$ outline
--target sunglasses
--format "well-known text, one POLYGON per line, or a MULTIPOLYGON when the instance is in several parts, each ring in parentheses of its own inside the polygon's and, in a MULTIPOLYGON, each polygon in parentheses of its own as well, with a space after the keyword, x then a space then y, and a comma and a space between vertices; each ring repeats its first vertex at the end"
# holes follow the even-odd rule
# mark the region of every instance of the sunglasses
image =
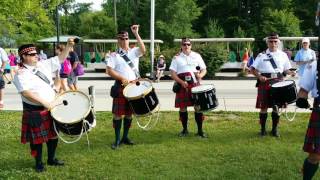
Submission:
POLYGON ((128 40, 130 38, 118 38, 121 40, 128 40))
POLYGON ((29 56, 35 56, 39 54, 35 53, 28 53, 30 54, 25 54, 29 56))
POLYGON ((189 43, 184 43, 181 45, 186 46, 191 46, 191 44, 189 43))
POLYGON ((279 41, 267 41, 270 43, 277 43, 279 41))

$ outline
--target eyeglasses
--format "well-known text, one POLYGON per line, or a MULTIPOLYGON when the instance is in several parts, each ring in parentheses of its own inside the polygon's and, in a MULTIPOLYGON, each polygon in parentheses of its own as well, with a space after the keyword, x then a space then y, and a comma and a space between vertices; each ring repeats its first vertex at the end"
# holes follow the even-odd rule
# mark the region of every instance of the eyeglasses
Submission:
POLYGON ((279 41, 267 41, 270 43, 277 43, 279 41))
POLYGON ((121 40, 128 40, 130 38, 118 38, 121 40))
POLYGON ((186 46, 191 46, 191 44, 189 43, 184 43, 181 45, 186 46))
POLYGON ((29 56, 35 56, 39 54, 35 53, 28 53, 30 54, 25 54, 29 56))

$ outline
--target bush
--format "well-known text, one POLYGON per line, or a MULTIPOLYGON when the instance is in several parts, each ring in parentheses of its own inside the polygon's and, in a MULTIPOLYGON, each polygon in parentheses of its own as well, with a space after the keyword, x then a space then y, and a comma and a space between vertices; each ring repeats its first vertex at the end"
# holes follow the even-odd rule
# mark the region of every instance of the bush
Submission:
POLYGON ((221 66, 226 62, 228 61, 228 53, 224 46, 217 43, 215 44, 203 44, 195 46, 193 49, 201 55, 207 67, 207 73, 206 77, 211 78, 215 76, 215 73, 219 71, 221 66))

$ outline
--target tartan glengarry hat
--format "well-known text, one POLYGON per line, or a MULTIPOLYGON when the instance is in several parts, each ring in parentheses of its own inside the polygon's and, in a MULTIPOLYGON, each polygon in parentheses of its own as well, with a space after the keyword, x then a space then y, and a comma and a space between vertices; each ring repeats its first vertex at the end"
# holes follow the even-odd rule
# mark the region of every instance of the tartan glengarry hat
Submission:
POLYGON ((117 38, 129 38, 128 32, 126 31, 119 31, 117 35, 117 38))
POLYGON ((279 35, 277 33, 273 32, 271 33, 270 33, 267 39, 268 40, 274 39, 278 40, 279 39, 279 35))
POLYGON ((36 51, 36 48, 34 44, 24 44, 26 45, 21 45, 18 50, 19 57, 20 56, 24 55, 22 54, 27 54, 27 53, 32 51, 36 51))
POLYGON ((181 40, 181 44, 183 44, 187 42, 191 43, 191 40, 189 38, 183 37, 181 40))

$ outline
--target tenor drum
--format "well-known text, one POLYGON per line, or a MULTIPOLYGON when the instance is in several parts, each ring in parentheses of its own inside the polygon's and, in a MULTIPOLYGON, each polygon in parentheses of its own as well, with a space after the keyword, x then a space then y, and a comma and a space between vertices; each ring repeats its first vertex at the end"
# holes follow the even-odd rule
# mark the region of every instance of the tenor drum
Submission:
POLYGON ((80 91, 67 91, 59 95, 58 95, 54 101, 55 107, 51 110, 51 114, 55 121, 56 126, 58 130, 68 135, 78 135, 84 132, 89 131, 91 127, 95 125, 95 118, 94 111, 91 107, 91 102, 88 96, 84 93, 80 91))
POLYGON ((196 107, 197 107, 201 110, 199 111, 206 111, 214 109, 218 106, 218 101, 216 97, 214 85, 201 85, 199 86, 193 87, 191 90, 192 94, 192 98, 196 107))
POLYGON ((297 91, 295 83, 293 80, 286 80, 284 81, 278 82, 271 85, 271 94, 273 102, 273 105, 283 106, 287 104, 290 104, 296 102, 297 96, 297 91))
POLYGON ((154 89, 150 81, 145 80, 141 80, 137 82, 139 83, 132 83, 128 85, 124 88, 123 93, 124 96, 128 101, 135 115, 145 115, 153 113, 157 108, 159 104, 159 101, 154 89))

